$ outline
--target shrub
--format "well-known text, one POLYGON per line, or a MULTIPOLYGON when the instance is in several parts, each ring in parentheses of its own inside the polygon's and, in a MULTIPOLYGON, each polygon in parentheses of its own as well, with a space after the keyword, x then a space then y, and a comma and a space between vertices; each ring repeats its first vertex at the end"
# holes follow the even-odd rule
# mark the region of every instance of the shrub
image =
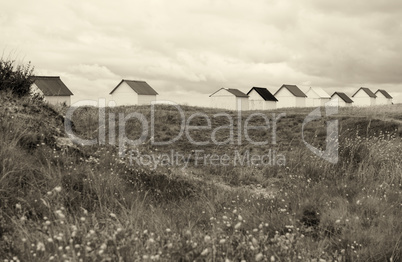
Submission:
POLYGON ((11 91, 15 96, 22 97, 28 95, 30 92, 30 88, 33 83, 33 68, 30 62, 26 65, 15 65, 15 61, 11 60, 6 60, 0 59, 0 91, 11 91))
POLYGON ((319 213, 316 208, 312 205, 308 205, 303 209, 303 213, 302 217, 300 221, 307 227, 311 227, 315 228, 319 226, 320 222, 320 217, 319 213))

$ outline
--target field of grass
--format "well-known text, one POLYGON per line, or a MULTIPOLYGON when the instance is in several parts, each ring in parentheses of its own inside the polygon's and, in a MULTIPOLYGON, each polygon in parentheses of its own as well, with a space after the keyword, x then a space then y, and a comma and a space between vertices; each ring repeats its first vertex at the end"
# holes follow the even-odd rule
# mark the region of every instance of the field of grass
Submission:
MULTIPOLYGON (((161 105, 156 108, 154 138, 150 133, 140 145, 127 145, 125 158, 119 156, 118 146, 111 142, 119 140, 119 114, 142 113, 150 124, 151 110, 146 106, 106 109, 106 120, 104 124, 99 119, 99 109, 89 107, 77 109, 72 118, 75 134, 81 138, 93 139, 105 128, 105 143, 88 146, 72 145, 66 142, 62 115, 67 109, 55 108, 25 98, 17 99, 7 94, 0 94, 0 258, 9 261, 275 261, 402 261, 402 105, 360 109, 341 109, 337 115, 311 122, 304 127, 306 142, 318 148, 325 149, 326 122, 337 119, 339 123, 339 162, 332 164, 314 155, 302 141, 302 122, 312 109, 289 109, 263 113, 272 119, 280 113, 287 113, 276 122, 276 145, 272 137, 273 121, 269 130, 249 130, 248 138, 254 141, 269 141, 268 145, 254 145, 248 142, 245 133, 238 134, 239 120, 236 112, 225 111, 233 120, 233 143, 218 145, 210 139, 215 128, 231 124, 228 117, 213 117, 219 110, 182 106, 186 119, 200 111, 211 119, 211 130, 189 130, 189 135, 197 141, 210 141, 204 145, 193 145, 184 134, 176 142, 166 145, 153 145, 151 141, 167 141, 178 135, 181 119, 175 108, 161 105), (221 165, 195 163, 195 156, 200 149, 204 155, 267 155, 274 151, 285 159, 271 164, 221 165), (130 149, 135 156, 153 155, 159 157, 176 152, 189 157, 188 165, 155 165, 130 159, 130 149)), ((133 119, 126 121, 124 130, 127 138, 134 140, 140 137, 143 130, 139 121, 133 119)), ((214 134, 217 141, 223 141, 229 137, 229 129, 222 128, 214 134)), ((208 124, 204 116, 191 119, 191 125, 204 126, 208 124)), ((262 117, 253 117, 248 124, 264 125, 262 117)), ((241 125, 254 112, 243 112, 241 125)))

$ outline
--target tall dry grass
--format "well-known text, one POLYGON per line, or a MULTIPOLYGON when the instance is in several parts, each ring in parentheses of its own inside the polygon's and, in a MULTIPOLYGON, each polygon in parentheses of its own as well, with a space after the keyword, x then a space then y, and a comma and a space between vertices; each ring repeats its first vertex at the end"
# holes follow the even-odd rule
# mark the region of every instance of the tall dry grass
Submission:
MULTIPOLYGON (((315 156, 305 148, 299 137, 303 114, 289 111, 278 127, 279 141, 278 149, 286 155, 286 166, 245 167, 235 166, 221 167, 195 166, 185 169, 172 166, 153 170, 148 167, 128 164, 127 159, 120 159, 115 147, 109 145, 85 147, 79 151, 68 148, 59 148, 52 137, 58 122, 53 122, 39 129, 49 116, 49 107, 40 103, 17 100, 13 102, 2 96, 2 103, 11 103, 14 111, 0 107, 0 194, 1 198, 0 221, 0 257, 8 260, 21 261, 245 261, 354 261, 398 261, 402 259, 401 239, 402 235, 402 176, 401 169, 402 141, 395 124, 386 121, 370 124, 370 112, 355 113, 352 118, 345 117, 346 111, 341 112, 340 160, 338 164, 331 164, 315 156), (379 127, 387 131, 380 134, 379 127)), ((89 108, 77 112, 73 119, 77 134, 91 139, 97 131, 97 109, 89 108)), ((177 120, 173 111, 165 110, 157 114, 159 135, 162 139, 176 133, 177 120)), ((148 142, 138 147, 145 153, 167 151, 171 148, 190 151, 195 149, 183 138, 169 148, 153 146, 148 142)), ((220 153, 236 149, 245 151, 251 149, 248 144, 229 147, 205 146, 205 151, 220 153)), ((318 146, 322 145, 323 132, 317 128, 323 123, 317 123, 307 132, 314 138, 310 142, 318 146)), ((138 111, 149 117, 149 108, 115 108, 115 113, 138 111)), ((133 122, 126 129, 135 138, 137 123, 133 122)), ((390 109, 389 118, 398 118, 401 114, 390 109)), ((188 107, 186 115, 199 109, 188 107)), ((253 148, 254 152, 265 152, 263 148, 253 148)), ((215 114, 213 110, 206 110, 206 114, 215 114)), ((262 134, 257 132, 253 134, 257 138, 262 134)))

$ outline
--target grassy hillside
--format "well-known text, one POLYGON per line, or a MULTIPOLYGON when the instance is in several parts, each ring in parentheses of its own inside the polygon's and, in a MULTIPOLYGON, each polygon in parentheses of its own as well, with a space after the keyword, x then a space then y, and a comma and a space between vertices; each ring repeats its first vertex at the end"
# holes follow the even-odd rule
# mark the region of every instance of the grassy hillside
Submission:
MULTIPOLYGON (((211 141, 205 145, 193 145, 185 135, 172 144, 160 146, 152 145, 150 131, 142 144, 134 146, 127 145, 126 158, 118 157, 118 146, 109 144, 119 138, 119 113, 129 114, 135 112, 143 114, 150 124, 151 112, 147 106, 106 109, 105 145, 79 146, 70 144, 64 132, 63 117, 67 109, 54 109, 42 103, 1 94, 0 99, 0 258, 27 261, 300 261, 315 259, 325 261, 398 261, 402 259, 402 160, 402 105, 355 110, 343 109, 336 115, 311 122, 305 126, 305 137, 307 142, 318 148, 325 148, 326 122, 339 119, 339 163, 332 164, 314 155, 303 143, 301 136, 303 120, 313 109, 289 109, 263 113, 272 117, 271 113, 287 113, 277 123, 276 144, 272 144, 272 130, 249 130, 249 139, 256 141, 269 140, 269 145, 255 146, 248 142, 245 133, 238 134, 238 117, 236 112, 226 112, 233 120, 233 140, 243 142, 224 145, 211 143, 212 129, 230 124, 229 117, 211 117, 221 111, 183 106, 186 119, 198 111, 211 118, 211 130, 193 130, 188 133, 198 141, 211 141), (239 156, 268 154, 274 151, 284 156, 286 162, 269 165, 206 165, 194 162, 197 149, 206 155, 233 155, 235 151, 239 156), (131 149, 135 156, 171 154, 172 150, 190 158, 188 165, 146 165, 129 158, 131 149), (115 121, 107 119, 113 112, 115 121), (109 128, 114 121, 115 129, 109 128)), ((158 106, 155 115, 155 141, 168 141, 179 133, 181 120, 176 109, 168 106, 158 106)), ((103 127, 96 108, 78 108, 72 117, 75 134, 83 139, 96 138, 103 127)), ((128 120, 125 129, 126 136, 133 140, 139 138, 143 129, 138 120, 128 120)), ((216 131, 216 141, 223 141, 228 138, 228 128, 216 131)), ((200 126, 208 124, 204 117, 196 117, 189 123, 200 126)), ((265 124, 260 116, 249 120, 254 125, 265 124)), ((244 121, 253 111, 242 114, 242 126, 244 121)))

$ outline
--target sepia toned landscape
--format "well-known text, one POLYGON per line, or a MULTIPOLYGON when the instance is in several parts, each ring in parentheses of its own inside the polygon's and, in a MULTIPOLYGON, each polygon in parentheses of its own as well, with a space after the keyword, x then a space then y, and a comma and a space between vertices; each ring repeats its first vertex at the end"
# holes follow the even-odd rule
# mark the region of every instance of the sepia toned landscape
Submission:
POLYGON ((82 1, 21 0, 1 2, 0 14, 0 262, 156 262, 402 262, 402 1, 282 0, 226 1, 222 0, 170 1, 152 0, 82 1))

